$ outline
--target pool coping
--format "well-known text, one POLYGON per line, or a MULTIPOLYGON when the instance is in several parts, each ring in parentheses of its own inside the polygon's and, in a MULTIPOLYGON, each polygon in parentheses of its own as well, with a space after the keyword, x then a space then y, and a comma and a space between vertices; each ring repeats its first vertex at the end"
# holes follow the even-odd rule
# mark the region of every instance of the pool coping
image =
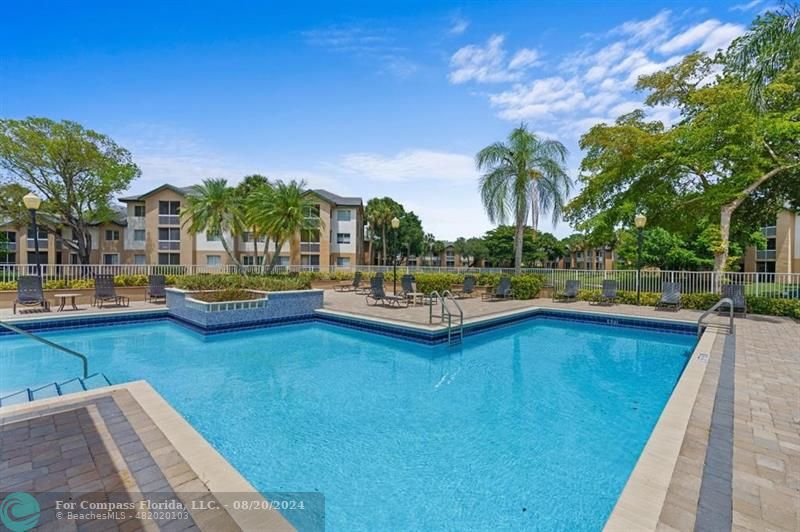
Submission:
POLYGON ((628 532, 634 530, 656 530, 692 413, 718 332, 714 329, 705 329, 668 400, 607 520, 603 530, 609 532, 628 532))
POLYGON ((254 530, 266 526, 269 530, 282 531, 294 531, 294 527, 276 510, 269 508, 251 512, 239 508, 232 503, 244 494, 252 500, 264 500, 262 495, 179 413, 144 379, 132 382, 18 404, 0 407, 0 425, 17 421, 29 414, 36 417, 60 410, 73 403, 100 396, 107 395, 117 390, 126 390, 136 401, 206 487, 226 506, 225 510, 242 530, 254 530))

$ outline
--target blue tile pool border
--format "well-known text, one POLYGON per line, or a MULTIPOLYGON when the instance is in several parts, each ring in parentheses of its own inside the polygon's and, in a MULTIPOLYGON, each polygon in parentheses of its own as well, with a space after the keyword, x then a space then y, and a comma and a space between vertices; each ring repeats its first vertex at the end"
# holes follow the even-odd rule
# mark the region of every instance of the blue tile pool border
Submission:
MULTIPOLYGON (((203 327, 170 314, 165 310, 136 314, 129 314, 22 321, 13 323, 19 328, 32 332, 40 332, 131 324, 155 321, 170 321, 205 336, 248 330, 312 322, 326 323, 354 330, 360 330, 395 338, 433 345, 447 342, 447 330, 429 331, 411 326, 364 319, 354 316, 326 312, 254 322, 238 325, 219 325, 203 327)), ((692 323, 629 317, 617 315, 604 315, 556 309, 535 308, 530 310, 464 324, 464 338, 531 319, 544 318, 609 326, 696 336, 696 326, 692 323)), ((0 337, 16 333, 0 328, 0 337)))

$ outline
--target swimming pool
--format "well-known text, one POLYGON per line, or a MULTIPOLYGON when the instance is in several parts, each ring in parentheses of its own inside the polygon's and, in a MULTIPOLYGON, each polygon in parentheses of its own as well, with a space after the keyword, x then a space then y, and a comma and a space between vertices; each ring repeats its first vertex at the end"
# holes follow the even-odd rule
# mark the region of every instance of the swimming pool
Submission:
MULTIPOLYGON (((575 322, 540 317, 468 337, 460 349, 426 345, 315 322, 204 337, 177 324, 165 321, 44 333, 46 337, 90 355, 92 371, 103 371, 114 383, 146 378, 259 491, 318 491, 324 493, 328 530, 488 529, 501 528, 599 530, 610 513, 690 354, 696 338, 689 335, 575 322)), ((21 337, 0 337, 0 390, 8 391, 76 376, 76 361, 21 337)))

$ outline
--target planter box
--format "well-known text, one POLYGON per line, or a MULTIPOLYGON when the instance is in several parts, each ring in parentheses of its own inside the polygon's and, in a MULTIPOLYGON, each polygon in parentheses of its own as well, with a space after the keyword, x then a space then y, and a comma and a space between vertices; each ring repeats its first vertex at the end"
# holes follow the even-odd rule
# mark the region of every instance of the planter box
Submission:
POLYGON ((205 328, 263 323, 291 318, 313 316, 314 310, 323 307, 323 290, 310 290, 271 292, 249 291, 262 295, 262 298, 237 301, 207 303, 191 297, 193 291, 171 288, 166 288, 168 314, 205 328))

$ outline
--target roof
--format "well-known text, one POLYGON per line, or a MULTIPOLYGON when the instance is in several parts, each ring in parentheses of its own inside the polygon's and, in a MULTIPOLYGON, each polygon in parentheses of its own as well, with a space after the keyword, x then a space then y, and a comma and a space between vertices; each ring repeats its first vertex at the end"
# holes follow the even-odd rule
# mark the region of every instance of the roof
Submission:
POLYGON ((165 190, 170 190, 181 195, 186 195, 190 191, 192 187, 179 187, 169 184, 164 184, 140 195, 123 197, 117 198, 122 202, 129 202, 144 201, 145 198, 150 195, 165 190))
POLYGON ((334 205, 349 206, 362 206, 363 204, 362 198, 358 197, 343 197, 335 194, 323 189, 314 189, 311 191, 334 205))

